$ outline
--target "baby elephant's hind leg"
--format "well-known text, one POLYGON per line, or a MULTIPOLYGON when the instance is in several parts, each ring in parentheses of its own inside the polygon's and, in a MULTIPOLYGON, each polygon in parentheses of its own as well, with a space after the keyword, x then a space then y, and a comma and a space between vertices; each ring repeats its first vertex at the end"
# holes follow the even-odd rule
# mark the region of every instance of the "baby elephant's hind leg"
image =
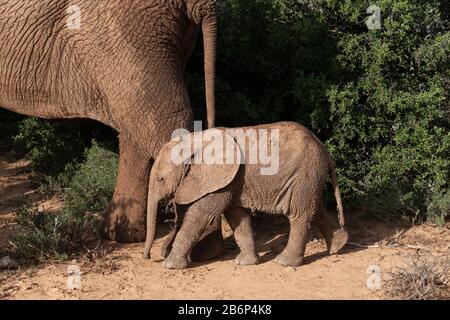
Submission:
POLYGON ((233 230, 235 239, 241 251, 239 255, 236 258, 235 262, 239 265, 253 265, 259 263, 259 258, 256 252, 255 247, 253 232, 251 224, 251 216, 247 210, 243 208, 239 207, 235 207, 228 210, 225 214, 225 216, 230 225, 233 230))
POLYGON ((306 214, 301 215, 289 215, 290 227, 289 237, 288 242, 285 249, 276 257, 274 261, 279 264, 283 266, 296 267, 301 266, 303 263, 306 245, 308 241, 308 236, 310 221, 306 214))

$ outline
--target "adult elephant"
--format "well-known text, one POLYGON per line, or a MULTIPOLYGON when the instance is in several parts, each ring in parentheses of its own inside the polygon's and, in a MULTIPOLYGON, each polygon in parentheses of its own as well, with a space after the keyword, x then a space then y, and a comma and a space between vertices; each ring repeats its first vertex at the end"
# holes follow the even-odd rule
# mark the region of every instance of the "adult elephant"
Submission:
POLYGON ((145 239, 145 217, 149 174, 153 160, 164 143, 169 140, 173 131, 179 128, 191 128, 193 116, 183 76, 187 62, 194 48, 198 32, 202 27, 204 37, 206 90, 209 127, 214 125, 215 98, 214 93, 216 38, 216 0, 81 0, 76 2, 65 0, 8 0, 0 3, 0 106, 9 110, 26 115, 49 119, 78 118, 92 119, 106 124, 119 132, 120 162, 116 187, 113 199, 107 213, 105 229, 110 238, 122 242, 137 242, 145 239))

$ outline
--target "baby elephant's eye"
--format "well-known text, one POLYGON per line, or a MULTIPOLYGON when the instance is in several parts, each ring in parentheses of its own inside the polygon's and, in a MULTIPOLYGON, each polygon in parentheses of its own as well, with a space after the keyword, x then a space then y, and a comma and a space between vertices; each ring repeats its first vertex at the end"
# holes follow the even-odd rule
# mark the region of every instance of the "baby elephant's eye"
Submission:
POLYGON ((159 177, 158 180, 160 182, 164 182, 165 178, 164 180, 164 177, 159 177))

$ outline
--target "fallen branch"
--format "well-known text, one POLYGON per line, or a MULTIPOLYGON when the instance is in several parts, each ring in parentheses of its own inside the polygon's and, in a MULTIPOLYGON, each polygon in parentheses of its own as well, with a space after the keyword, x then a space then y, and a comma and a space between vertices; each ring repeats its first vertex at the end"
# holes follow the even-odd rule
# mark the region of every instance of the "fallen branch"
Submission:
POLYGON ((410 245, 404 245, 405 247, 410 249, 421 250, 425 251, 432 252, 431 250, 427 248, 422 246, 410 245))
POLYGON ((409 249, 420 250, 431 252, 433 252, 431 250, 423 246, 418 245, 398 244, 394 245, 390 245, 382 246, 377 244, 375 245, 364 245, 352 242, 347 242, 347 244, 355 247, 362 248, 370 249, 371 248, 376 248, 381 249, 386 248, 393 249, 401 247, 404 247, 409 249))
POLYGON ((347 244, 353 246, 361 248, 381 248, 381 246, 377 245, 364 245, 352 242, 347 242, 347 244))

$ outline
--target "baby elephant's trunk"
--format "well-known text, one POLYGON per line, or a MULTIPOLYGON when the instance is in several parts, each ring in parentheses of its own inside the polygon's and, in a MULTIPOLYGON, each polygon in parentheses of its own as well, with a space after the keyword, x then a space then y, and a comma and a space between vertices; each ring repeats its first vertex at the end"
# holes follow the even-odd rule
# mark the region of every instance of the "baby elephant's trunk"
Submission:
POLYGON ((343 230, 345 223, 344 213, 341 196, 337 178, 335 167, 333 162, 330 158, 329 165, 329 172, 337 204, 339 220, 339 224, 343 230))
POLYGON ((149 193, 151 192, 149 191, 147 211, 147 235, 144 253, 144 258, 146 259, 150 259, 150 251, 153 244, 155 238, 156 226, 156 220, 158 205, 158 200, 156 196, 149 193))

